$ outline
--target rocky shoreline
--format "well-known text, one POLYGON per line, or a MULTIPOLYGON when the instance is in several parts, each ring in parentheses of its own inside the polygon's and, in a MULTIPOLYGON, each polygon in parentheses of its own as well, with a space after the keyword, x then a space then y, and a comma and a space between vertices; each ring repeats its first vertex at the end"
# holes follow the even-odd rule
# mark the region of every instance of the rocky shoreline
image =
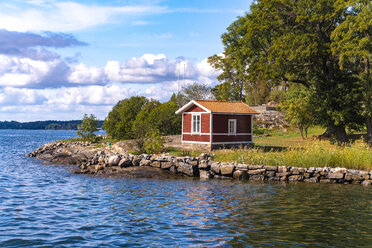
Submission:
POLYGON ((273 166, 214 162, 208 154, 201 154, 200 157, 188 157, 160 156, 144 154, 138 156, 129 154, 120 146, 115 144, 111 147, 98 147, 87 142, 54 142, 45 145, 26 155, 32 157, 53 163, 57 163, 76 166, 72 170, 74 173, 98 176, 119 177, 117 176, 130 177, 161 178, 176 178, 185 176, 203 179, 210 179, 214 178, 221 179, 251 180, 260 181, 286 181, 295 182, 299 181, 317 183, 330 183, 353 184, 372 185, 372 172, 341 168, 318 167, 304 168, 281 166, 273 166))

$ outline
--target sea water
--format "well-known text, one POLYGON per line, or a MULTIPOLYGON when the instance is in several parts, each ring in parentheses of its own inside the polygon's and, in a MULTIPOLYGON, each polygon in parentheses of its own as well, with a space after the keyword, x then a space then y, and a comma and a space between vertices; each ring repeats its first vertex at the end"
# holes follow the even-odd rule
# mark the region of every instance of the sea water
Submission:
POLYGON ((74 131, 58 131, 0 130, 0 247, 243 247, 281 246, 279 247, 372 247, 372 187, 364 187, 360 185, 334 185, 330 184, 246 182, 217 180, 181 179, 164 180, 156 179, 113 179, 71 174, 68 166, 58 166, 23 156, 45 143, 77 136, 74 131))

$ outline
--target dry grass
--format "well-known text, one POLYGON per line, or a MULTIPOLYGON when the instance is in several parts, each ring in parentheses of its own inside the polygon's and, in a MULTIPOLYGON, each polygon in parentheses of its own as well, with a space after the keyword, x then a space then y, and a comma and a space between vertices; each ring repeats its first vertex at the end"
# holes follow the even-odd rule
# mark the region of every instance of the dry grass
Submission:
POLYGON ((262 147, 250 149, 219 150, 214 153, 214 160, 224 162, 233 162, 255 164, 259 164, 279 166, 287 166, 302 167, 306 168, 311 167, 343 167, 353 169, 368 170, 372 170, 372 148, 362 143, 358 143, 351 146, 338 147, 330 144, 326 141, 308 141, 305 145, 287 148, 282 150, 274 150, 267 151, 262 147))

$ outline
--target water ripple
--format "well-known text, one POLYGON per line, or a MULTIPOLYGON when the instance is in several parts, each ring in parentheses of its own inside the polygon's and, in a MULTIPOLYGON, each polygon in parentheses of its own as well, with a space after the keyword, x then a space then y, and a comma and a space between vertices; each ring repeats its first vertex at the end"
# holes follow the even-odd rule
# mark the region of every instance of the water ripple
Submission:
POLYGON ((243 247, 279 246, 284 247, 370 247, 372 240, 372 189, 354 185, 332 185, 293 183, 246 183, 227 181, 221 181, 134 179, 115 179, 97 178, 71 174, 65 167, 48 165, 40 161, 24 157, 25 153, 29 152, 46 142, 74 136, 74 132, 64 131, 8 131, 0 130, 0 153, 3 157, 0 161, 0 247, 243 247))

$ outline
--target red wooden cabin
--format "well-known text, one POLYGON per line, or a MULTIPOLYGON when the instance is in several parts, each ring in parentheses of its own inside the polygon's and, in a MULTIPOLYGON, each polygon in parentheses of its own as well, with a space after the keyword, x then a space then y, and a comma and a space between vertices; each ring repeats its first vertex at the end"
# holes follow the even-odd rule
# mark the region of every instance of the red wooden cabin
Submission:
POLYGON ((258 114, 259 113, 241 101, 227 101, 205 100, 193 100, 188 103, 178 110, 177 109, 176 114, 182 114, 182 141, 183 145, 191 144, 204 145, 211 149, 214 149, 220 147, 227 147, 245 145, 253 143, 253 115, 258 114))

